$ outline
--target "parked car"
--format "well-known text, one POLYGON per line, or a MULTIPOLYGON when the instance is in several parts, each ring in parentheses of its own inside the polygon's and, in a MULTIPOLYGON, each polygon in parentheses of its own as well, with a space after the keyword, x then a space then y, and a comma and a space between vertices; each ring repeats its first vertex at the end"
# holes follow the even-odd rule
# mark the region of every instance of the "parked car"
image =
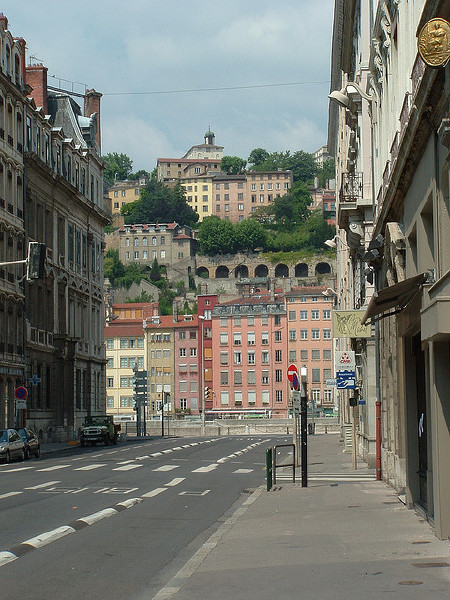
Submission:
POLYGON ((0 432, 0 459, 6 461, 4 462, 9 463, 11 459, 16 458, 23 461, 25 457, 25 445, 23 440, 19 434, 15 429, 2 429, 0 432))
POLYGON ((17 430, 19 434, 23 440, 25 445, 25 458, 28 459, 32 454, 36 458, 40 458, 40 442, 36 433, 32 430, 28 428, 22 428, 17 430))

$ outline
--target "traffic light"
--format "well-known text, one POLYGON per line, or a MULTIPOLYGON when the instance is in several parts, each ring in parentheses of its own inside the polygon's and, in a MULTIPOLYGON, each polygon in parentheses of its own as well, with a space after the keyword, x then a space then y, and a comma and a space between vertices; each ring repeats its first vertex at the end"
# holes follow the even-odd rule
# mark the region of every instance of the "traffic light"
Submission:
POLYGON ((209 386, 205 386, 204 395, 206 400, 210 398, 211 390, 209 386))
POLYGON ((28 246, 27 269, 27 280, 31 280, 42 279, 45 274, 46 248, 45 244, 37 242, 29 242, 28 246))

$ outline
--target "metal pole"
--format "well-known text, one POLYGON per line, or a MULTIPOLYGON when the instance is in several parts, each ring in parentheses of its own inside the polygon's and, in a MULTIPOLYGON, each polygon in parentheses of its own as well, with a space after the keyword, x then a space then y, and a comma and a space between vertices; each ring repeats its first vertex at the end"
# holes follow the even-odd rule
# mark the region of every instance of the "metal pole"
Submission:
POLYGON ((202 408, 201 421, 201 434, 203 438, 206 432, 205 431, 205 388, 204 365, 204 323, 205 317, 199 314, 199 318, 201 322, 201 328, 200 332, 201 334, 201 341, 200 345, 201 357, 200 363, 201 369, 201 404, 202 408))
POLYGON ((165 392, 162 392, 162 396, 161 413, 161 434, 163 438, 164 436, 164 408, 165 392))
POLYGON ((382 478, 381 461, 381 402, 376 400, 376 462, 376 479, 380 482, 382 478))
POLYGON ((357 451, 356 444, 357 446, 356 425, 356 411, 357 407, 353 405, 352 410, 352 466, 354 470, 357 470, 357 451))
POLYGON ((306 383, 302 382, 301 387, 301 399, 300 403, 301 407, 300 411, 301 413, 301 471, 302 487, 307 487, 307 396, 306 383))

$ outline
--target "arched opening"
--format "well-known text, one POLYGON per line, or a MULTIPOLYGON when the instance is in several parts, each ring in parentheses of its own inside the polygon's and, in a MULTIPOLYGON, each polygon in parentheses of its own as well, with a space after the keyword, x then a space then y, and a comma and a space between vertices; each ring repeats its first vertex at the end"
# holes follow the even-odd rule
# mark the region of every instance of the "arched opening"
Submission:
POLYGON ((199 267, 196 271, 196 275, 199 277, 206 279, 210 278, 209 277, 209 270, 205 267, 199 267))
POLYGON ((268 275, 268 268, 266 265, 262 264, 260 265, 258 265, 255 269, 255 277, 267 277, 268 275))
POLYGON ((245 265, 238 265, 235 269, 235 278, 248 278, 248 267, 245 265))
POLYGON ((221 266, 217 267, 215 275, 216 278, 228 278, 229 276, 229 271, 228 267, 224 265, 219 265, 221 266))
POLYGON ((275 269, 275 277, 289 277, 289 269, 287 265, 283 264, 278 264, 275 269))
POLYGON ((315 271, 316 275, 328 274, 331 273, 331 266, 327 263, 321 262, 316 265, 315 271))
POLYGON ((308 269, 308 265, 305 263, 300 263, 295 266, 295 276, 298 277, 308 277, 309 270, 308 269))

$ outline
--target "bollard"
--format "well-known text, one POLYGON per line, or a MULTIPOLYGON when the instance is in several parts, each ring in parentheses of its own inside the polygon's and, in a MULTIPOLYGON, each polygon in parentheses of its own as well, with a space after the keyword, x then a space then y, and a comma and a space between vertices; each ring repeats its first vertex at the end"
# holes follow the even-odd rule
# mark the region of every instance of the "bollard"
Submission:
POLYGON ((272 448, 268 448, 267 450, 266 448, 266 475, 267 491, 270 491, 272 487, 272 470, 273 466, 272 457, 272 448))

